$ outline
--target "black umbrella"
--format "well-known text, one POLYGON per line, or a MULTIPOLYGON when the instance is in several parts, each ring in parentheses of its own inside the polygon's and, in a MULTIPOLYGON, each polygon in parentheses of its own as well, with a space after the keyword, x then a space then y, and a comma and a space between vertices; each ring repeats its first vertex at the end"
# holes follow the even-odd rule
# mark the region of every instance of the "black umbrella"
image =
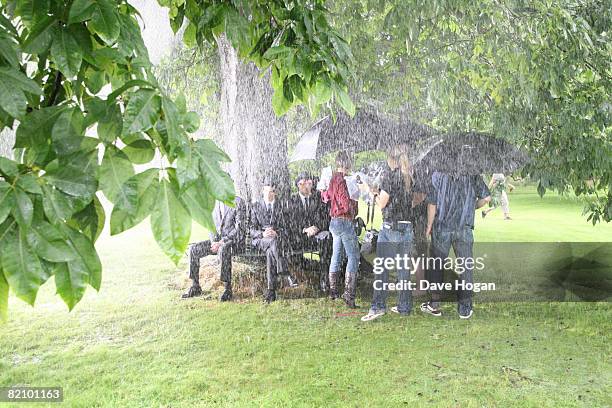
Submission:
POLYGON ((434 133, 432 129, 426 126, 420 125, 408 120, 394 120, 376 111, 368 109, 360 109, 353 118, 342 112, 338 114, 335 124, 331 117, 326 117, 317 122, 307 131, 303 135, 294 150, 290 162, 301 160, 316 160, 333 151, 346 150, 353 152, 360 152, 372 150, 384 150, 390 147, 401 144, 414 144, 419 140, 431 138, 434 133))
POLYGON ((429 172, 436 171, 453 174, 511 173, 524 165, 528 162, 528 156, 522 151, 507 141, 486 134, 471 132, 451 134, 445 136, 426 153, 415 159, 415 163, 429 172))

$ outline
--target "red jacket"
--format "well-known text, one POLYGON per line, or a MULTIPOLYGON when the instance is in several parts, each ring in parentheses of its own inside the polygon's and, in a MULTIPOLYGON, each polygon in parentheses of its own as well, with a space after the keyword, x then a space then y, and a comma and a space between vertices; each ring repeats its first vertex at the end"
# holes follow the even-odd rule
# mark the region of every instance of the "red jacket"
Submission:
POLYGON ((322 192, 321 196, 324 202, 330 202, 330 215, 332 218, 337 217, 345 218, 351 220, 355 218, 358 212, 358 203, 350 198, 347 185, 343 173, 338 172, 334 172, 327 190, 322 192))

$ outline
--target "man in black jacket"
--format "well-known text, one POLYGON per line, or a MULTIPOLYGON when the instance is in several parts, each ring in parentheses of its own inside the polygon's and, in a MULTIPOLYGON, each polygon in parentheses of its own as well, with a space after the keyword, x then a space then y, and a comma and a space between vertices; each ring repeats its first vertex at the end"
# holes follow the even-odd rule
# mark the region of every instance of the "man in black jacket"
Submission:
POLYGON ((246 222, 246 208, 244 202, 240 197, 236 197, 233 208, 217 201, 213 210, 213 219, 217 232, 210 234, 210 240, 203 241, 190 245, 189 252, 189 261, 190 267, 189 276, 192 281, 192 287, 181 297, 186 298, 200 295, 202 291, 199 282, 200 259, 205 256, 213 254, 218 254, 221 264, 220 280, 224 282, 225 289, 219 301, 229 301, 232 297, 231 272, 232 266, 232 254, 240 251, 244 246, 246 222))
POLYGON ((278 275, 282 276, 287 275, 290 287, 296 287, 297 283, 294 278, 289 275, 287 254, 288 250, 288 221, 286 217, 284 206, 276 196, 276 183, 270 180, 266 180, 263 187, 262 198, 252 204, 250 221, 251 227, 250 233, 252 240, 252 246, 266 253, 267 273, 267 292, 264 299, 269 303, 276 300, 276 280, 278 275))
POLYGON ((289 203, 289 213, 292 221, 290 224, 290 240, 292 249, 318 251, 320 258, 320 267, 321 271, 320 280, 321 290, 326 291, 328 286, 327 282, 331 252, 331 245, 332 241, 328 229, 330 221, 329 210, 328 205, 322 202, 320 195, 317 191, 313 191, 313 179, 310 174, 306 172, 301 172, 296 179, 296 185, 298 189, 298 193, 292 196, 289 203))

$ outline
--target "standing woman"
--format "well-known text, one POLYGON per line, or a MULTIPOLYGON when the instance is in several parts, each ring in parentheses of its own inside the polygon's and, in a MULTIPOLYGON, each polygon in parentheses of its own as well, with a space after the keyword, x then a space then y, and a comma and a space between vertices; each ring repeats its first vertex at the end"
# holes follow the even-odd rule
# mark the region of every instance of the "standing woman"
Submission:
POLYGON ((507 197, 506 188, 511 192, 515 187, 507 181, 503 173, 494 173, 489 183, 488 187, 491 192, 491 196, 492 198, 489 204, 490 208, 482 211, 482 218, 484 218, 492 211, 501 205, 504 216, 504 220, 511 220, 510 213, 508 195, 507 197))
POLYGON ((333 250, 329 268, 330 297, 335 300, 338 296, 338 284, 337 279, 342 263, 342 250, 346 255, 348 261, 345 276, 345 291, 342 297, 348 307, 357 308, 355 301, 357 272, 358 272, 360 256, 358 238, 355 231, 353 222, 358 212, 358 203, 350 198, 345 176, 350 171, 352 164, 349 155, 342 150, 336 157, 336 164, 337 170, 333 174, 327 190, 322 192, 322 198, 324 202, 329 202, 331 220, 329 228, 333 238, 333 250))
MULTIPOLYGON (((398 256, 403 259, 404 255, 411 256, 414 236, 413 227, 413 213, 412 208, 425 198, 423 193, 415 193, 416 190, 413 185, 412 171, 406 150, 402 147, 396 147, 389 150, 387 161, 388 167, 383 175, 379 193, 376 198, 376 204, 382 209, 383 223, 378 238, 376 252, 378 258, 394 258, 398 256)), ((386 300, 388 293, 386 288, 389 278, 390 268, 385 267, 387 262, 383 262, 383 272, 375 278, 374 290, 372 304, 368 314, 362 317, 361 321, 370 321, 386 314, 386 300)), ((404 315, 410 314, 412 307, 411 291, 406 287, 411 278, 409 267, 403 261, 395 265, 398 273, 398 281, 403 285, 399 293, 398 307, 391 307, 391 311, 404 315)))

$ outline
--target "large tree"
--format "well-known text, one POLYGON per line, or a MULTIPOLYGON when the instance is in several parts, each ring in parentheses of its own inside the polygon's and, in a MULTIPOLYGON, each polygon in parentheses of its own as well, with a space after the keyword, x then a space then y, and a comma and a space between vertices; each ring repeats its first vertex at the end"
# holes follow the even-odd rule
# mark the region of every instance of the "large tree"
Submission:
MULTIPOLYGON (((15 129, 14 160, 0 157, 0 317, 6 317, 9 288, 19 297, 33 305, 40 286, 53 275, 58 292, 71 310, 82 297, 87 285, 100 289, 102 268, 94 246, 107 217, 98 197, 100 191, 114 204, 110 219, 111 235, 123 232, 150 216, 152 231, 161 248, 175 263, 183 256, 190 236, 192 218, 214 230, 210 214, 215 200, 232 203, 235 191, 229 175, 220 168, 230 158, 209 139, 194 140, 187 134, 198 130, 199 116, 187 110, 184 98, 171 99, 159 86, 141 36, 137 11, 127 1, 101 0, 2 0, 0 9, 0 129, 15 129), (148 164, 148 169, 136 174, 134 164, 148 164)), ((328 100, 331 92, 348 111, 354 109, 346 91, 346 44, 329 26, 321 2, 302 1, 292 2, 175 0, 160 2, 170 7, 173 27, 177 29, 185 22, 185 41, 203 44, 225 34, 239 56, 271 72, 274 111, 280 115, 295 104, 308 103, 312 109, 328 100)))

